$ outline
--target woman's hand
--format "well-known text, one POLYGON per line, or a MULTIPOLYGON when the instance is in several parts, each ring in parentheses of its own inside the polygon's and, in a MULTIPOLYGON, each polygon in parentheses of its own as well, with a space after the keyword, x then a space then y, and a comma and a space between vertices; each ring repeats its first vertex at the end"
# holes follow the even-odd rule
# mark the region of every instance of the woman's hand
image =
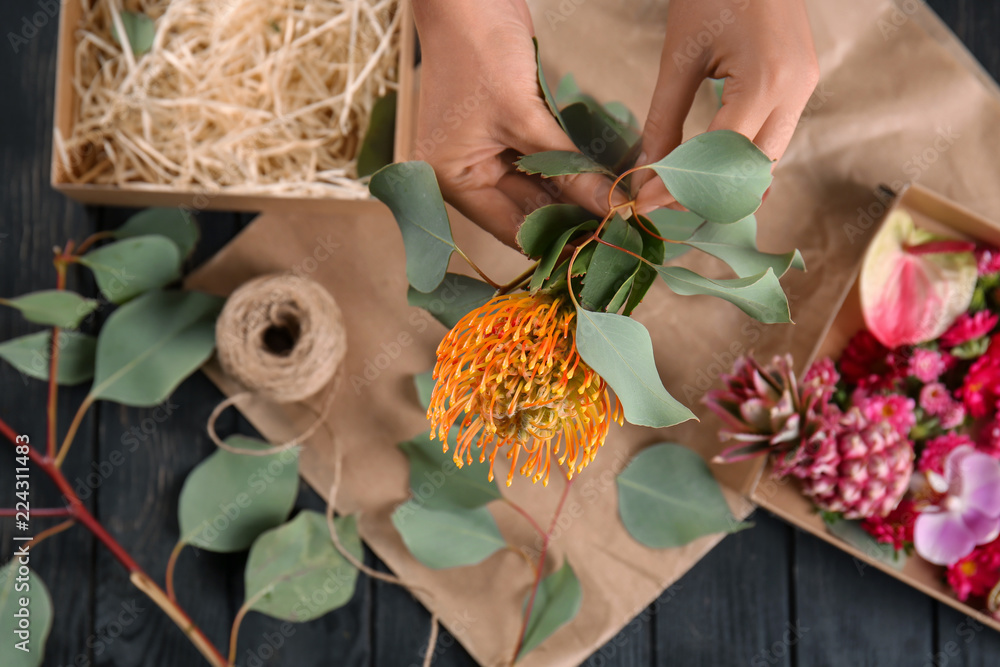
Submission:
POLYGON ((433 165, 444 197, 466 216, 507 244, 516 247, 515 235, 527 212, 558 200, 576 203, 602 216, 608 209, 609 180, 593 173, 542 181, 516 171, 511 162, 518 156, 548 150, 577 150, 547 107, 538 84, 531 17, 523 0, 418 0, 412 4, 422 47, 422 69, 416 157, 433 165))
MULTIPOLYGON (((747 136, 766 154, 774 160, 780 159, 789 143, 800 116, 818 80, 818 69, 811 31, 802 0, 672 0, 669 5, 665 39, 658 79, 643 134, 643 151, 637 164, 644 165, 660 160, 681 142, 683 125, 698 88, 706 77, 725 79, 721 106, 708 130, 729 129, 747 136)), ((633 190, 638 192, 638 211, 644 212, 672 204, 675 200, 669 196, 661 180, 649 170, 641 170, 633 180, 633 190)))

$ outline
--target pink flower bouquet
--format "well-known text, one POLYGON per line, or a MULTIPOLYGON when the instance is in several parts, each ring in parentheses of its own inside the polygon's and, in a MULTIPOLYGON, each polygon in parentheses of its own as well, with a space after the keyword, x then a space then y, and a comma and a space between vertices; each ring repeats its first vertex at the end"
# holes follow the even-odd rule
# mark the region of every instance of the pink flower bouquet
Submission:
POLYGON ((1000 284, 1000 253, 995 248, 936 237, 914 228, 906 213, 893 214, 867 251, 860 282, 865 327, 853 336, 836 362, 828 358, 815 362, 800 380, 793 372, 791 357, 776 357, 767 367, 748 357, 738 360, 732 374, 723 376, 723 388, 708 393, 706 403, 726 424, 719 437, 732 442, 716 459, 725 463, 759 455, 771 456, 773 476, 793 479, 827 522, 854 521, 879 543, 942 567, 941 575, 960 600, 1000 619, 1000 284))

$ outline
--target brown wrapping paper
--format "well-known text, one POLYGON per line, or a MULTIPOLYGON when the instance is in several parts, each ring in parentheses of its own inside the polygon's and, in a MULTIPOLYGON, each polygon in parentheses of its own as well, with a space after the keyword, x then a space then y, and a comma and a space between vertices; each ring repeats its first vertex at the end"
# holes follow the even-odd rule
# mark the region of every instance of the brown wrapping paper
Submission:
MULTIPOLYGON (((800 247, 810 271, 784 278, 796 324, 764 326, 724 302, 704 297, 678 297, 655 285, 636 315, 651 331, 659 371, 667 388, 693 408, 703 420, 660 432, 632 426, 613 430, 604 448, 572 488, 547 568, 550 572, 568 557, 582 581, 584 600, 580 614, 522 661, 526 667, 576 665, 604 643, 721 539, 709 536, 680 549, 650 550, 633 541, 618 520, 615 475, 639 449, 659 441, 678 441, 708 457, 720 450, 715 423, 698 401, 737 355, 752 350, 761 356, 790 351, 800 362, 808 358, 842 302, 872 229, 886 207, 876 196, 876 184, 916 180, 986 214, 1000 209, 995 147, 1000 145, 1000 95, 959 44, 922 4, 908 0, 898 8, 886 0, 808 1, 820 60, 822 80, 777 173, 769 198, 759 212, 761 248, 773 252, 800 247)), ((427 428, 410 377, 429 368, 444 329, 422 311, 406 306, 403 244, 391 215, 358 207, 331 219, 268 212, 190 278, 189 287, 225 295, 249 278, 272 271, 296 271, 326 285, 345 312, 349 347, 339 396, 329 420, 329 432, 312 438, 302 456, 303 475, 322 495, 328 493, 335 456, 344 457, 344 478, 337 502, 339 512, 359 512, 363 538, 400 578, 434 592, 418 596, 482 665, 504 665, 511 657, 532 575, 514 552, 499 552, 476 567, 439 571, 425 569, 409 555, 388 517, 408 495, 408 466, 395 444, 427 428)), ((583 88, 606 100, 619 99, 644 117, 659 63, 665 5, 658 2, 583 3, 548 0, 532 3, 536 27, 550 81, 572 70, 583 88)), ((517 275, 526 261, 454 214, 455 239, 490 275, 502 280, 517 275)), ((243 410, 267 438, 282 442, 310 425, 319 406, 275 405, 260 401, 243 410)), ((547 489, 518 479, 506 492, 545 522, 551 517, 563 481, 555 476, 547 489)), ((759 463, 714 468, 738 517, 752 509, 744 498, 759 471, 759 463)), ((496 518, 509 541, 535 546, 533 534, 511 510, 494 502, 496 518)), ((690 135, 705 128, 718 103, 707 84, 696 101, 686 129, 690 135)), ((725 276, 721 264, 691 252, 683 263, 710 276, 725 276)), ((207 371, 227 394, 239 390, 211 366, 207 371)), ((737 14, 747 0, 733 1, 737 14)))

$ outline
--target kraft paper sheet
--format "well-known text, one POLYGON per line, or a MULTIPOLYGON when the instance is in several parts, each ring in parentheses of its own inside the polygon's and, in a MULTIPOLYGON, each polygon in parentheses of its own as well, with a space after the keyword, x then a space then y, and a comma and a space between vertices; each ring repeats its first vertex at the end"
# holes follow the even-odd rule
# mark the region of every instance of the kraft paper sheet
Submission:
MULTIPOLYGON (((851 282, 870 234, 885 208, 875 193, 879 182, 895 187, 913 179, 985 215, 1000 211, 1000 173, 995 147, 1000 146, 1000 97, 994 84, 925 5, 909 0, 897 7, 887 0, 808 1, 823 76, 759 214, 761 248, 773 252, 801 248, 809 270, 784 277, 795 325, 760 325, 726 302, 704 297, 678 297, 656 284, 636 314, 651 333, 664 386, 694 409, 702 420, 659 432, 639 427, 614 428, 596 461, 574 483, 547 568, 550 572, 568 557, 582 582, 584 601, 579 615, 523 660, 524 667, 577 665, 607 641, 722 539, 708 536, 679 549, 651 550, 631 539, 618 518, 615 476, 636 452, 655 442, 679 441, 708 458, 722 449, 715 435, 718 425, 698 401, 737 355, 752 350, 762 358, 785 351, 804 361, 823 337, 851 282)), ((510 551, 497 553, 478 566, 442 571, 427 570, 410 556, 390 521, 392 510, 409 496, 408 465, 395 444, 428 428, 410 377, 430 368, 444 328, 423 311, 407 306, 403 246, 396 226, 387 210, 361 206, 335 218, 265 213, 190 279, 188 287, 225 295, 250 278, 269 272, 295 270, 325 285, 344 309, 349 349, 329 428, 310 440, 302 456, 302 474, 324 497, 329 489, 335 455, 344 457, 344 479, 336 504, 340 513, 360 512, 361 533, 368 544, 400 578, 434 592, 418 596, 481 664, 493 667, 509 661, 532 576, 522 559, 510 551)), ((582 88, 605 100, 622 100, 642 119, 646 113, 659 63, 666 3, 652 1, 550 2, 531 3, 549 81, 573 71, 582 88)), ((505 281, 527 267, 526 261, 453 212, 455 240, 492 276, 505 281)), ((278 443, 303 431, 320 408, 318 398, 311 406, 250 403, 243 411, 265 436, 278 443)), ((564 482, 555 474, 547 490, 519 479, 505 492, 547 524, 564 482)), ((744 517, 753 507, 744 499, 759 465, 714 467, 737 516, 744 517)), ((492 504, 503 533, 514 543, 538 546, 525 522, 506 506, 492 504)), ((700 92, 686 126, 687 136, 704 130, 718 104, 708 83, 700 92)), ((720 263, 692 251, 682 263, 713 277, 727 276, 720 263)), ((207 372, 227 394, 240 390, 210 365, 207 372)), ((737 16, 749 0, 733 1, 737 16)))

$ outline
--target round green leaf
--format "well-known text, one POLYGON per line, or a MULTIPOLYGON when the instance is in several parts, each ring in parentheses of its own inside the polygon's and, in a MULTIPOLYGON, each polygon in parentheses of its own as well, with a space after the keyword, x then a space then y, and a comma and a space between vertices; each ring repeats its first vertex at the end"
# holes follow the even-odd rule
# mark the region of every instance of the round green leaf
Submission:
POLYGON ((431 440, 429 431, 410 440, 399 444, 400 448, 407 457, 410 465, 410 486, 415 498, 425 507, 435 510, 453 508, 475 509, 502 497, 495 482, 488 481, 488 466, 475 461, 458 468, 453 461, 452 455, 443 452, 440 440, 431 440))
POLYGON ((456 325, 468 312, 485 304, 496 294, 496 290, 485 282, 460 274, 448 273, 438 286, 428 293, 420 292, 412 287, 408 289, 407 298, 409 305, 422 308, 431 313, 437 320, 450 329, 456 325))
POLYGON ((723 224, 708 222, 703 223, 684 243, 696 248, 727 263, 739 277, 744 278, 763 273, 770 267, 777 277, 781 277, 790 268, 805 270, 804 260, 797 249, 783 254, 774 254, 762 252, 757 248, 757 223, 755 217, 751 215, 735 223, 723 224))
MULTIPOLYGON (((298 449, 294 448, 266 456, 239 454, 220 449, 194 468, 185 481, 180 495, 178 513, 181 537, 184 542, 214 552, 232 552, 247 549, 260 534, 284 522, 292 510, 298 491, 298 449)), ((273 447, 269 443, 241 436, 231 436, 225 441, 236 448, 259 450, 273 447)))
MULTIPOLYGON (((96 337, 71 331, 60 331, 58 340, 59 350, 59 362, 56 382, 61 385, 74 385, 91 379, 94 373, 96 346, 96 337)), ((42 331, 6 341, 0 344, 0 357, 12 365, 25 375, 42 380, 48 380, 51 351, 51 335, 49 331, 42 331)))
MULTIPOLYGON (((246 599, 260 597, 249 608, 279 619, 294 622, 303 622, 315 619, 346 604, 353 597, 358 571, 338 552, 331 539, 325 516, 315 511, 304 510, 288 523, 264 533, 253 544, 247 562, 245 574, 246 599)), ((360 562, 364 557, 354 515, 335 519, 338 537, 343 546, 360 562)))
POLYGON ((178 246, 172 241, 160 235, 145 235, 116 242, 93 250, 79 258, 78 262, 90 268, 104 298, 116 304, 121 304, 147 291, 165 286, 179 277, 182 260, 178 246))
POLYGON ((633 424, 655 427, 669 427, 696 417, 692 412, 668 393, 658 375, 655 364, 650 336, 644 326, 631 318, 611 313, 599 313, 577 309, 576 343, 579 353, 585 362, 607 381, 622 403, 626 420, 633 424))
POLYGON ((75 293, 63 290, 43 290, 10 299, 0 299, 0 303, 19 310, 28 321, 44 325, 71 329, 77 327, 79 323, 99 306, 99 301, 85 298, 75 293))
POLYGON ((179 383, 198 368, 212 353, 215 343, 215 321, 224 299, 197 292, 169 292, 153 291, 117 309, 108 319, 98 336, 95 378, 89 395, 95 399, 112 400, 126 405, 144 407, 154 406, 165 400, 179 383))
POLYGON ((43 663, 46 641, 52 628, 53 608, 51 597, 43 581, 35 572, 20 564, 16 556, 0 569, 0 655, 0 663, 5 667, 37 667, 43 663), (26 618, 20 614, 27 614, 28 634, 17 634, 24 631, 20 626, 20 621, 26 618), (21 605, 22 600, 28 605, 21 605))
POLYGON ((561 627, 573 619, 580 610, 582 602, 582 590, 580 582, 567 560, 560 569, 544 578, 540 583, 532 607, 531 615, 527 625, 522 645, 517 657, 518 660, 525 656, 561 627))
POLYGON ((680 145, 665 157, 650 166, 662 180, 668 190, 684 207, 708 220, 720 223, 732 223, 753 214, 761 204, 763 194, 770 185, 772 161, 744 135, 730 130, 717 130, 699 135, 680 145))
POLYGON ((638 454, 617 479, 619 495, 619 510, 623 523, 628 531, 637 541, 651 548, 664 548, 682 546, 699 537, 709 534, 739 530, 745 526, 734 519, 717 482, 701 457, 681 445, 670 443, 661 443, 647 448, 638 454))
POLYGON ((393 523, 414 557, 429 568, 440 569, 473 565, 481 562, 497 551, 507 546, 499 531, 495 520, 487 508, 481 507, 474 509, 448 508, 432 510, 411 499, 399 506, 392 516, 393 523))
POLYGON ((166 237, 178 247, 180 257, 184 259, 190 255, 199 240, 199 230, 197 224, 189 213, 179 208, 149 208, 138 213, 129 218, 123 225, 113 232, 114 237, 118 240, 149 235, 158 235, 166 237))
POLYGON ((433 168, 426 162, 412 161, 389 165, 372 175, 369 185, 370 193, 390 208, 402 234, 406 255, 406 271, 409 282, 416 290, 426 293, 435 290, 444 278, 451 255, 457 248, 453 240, 449 219, 433 168))

